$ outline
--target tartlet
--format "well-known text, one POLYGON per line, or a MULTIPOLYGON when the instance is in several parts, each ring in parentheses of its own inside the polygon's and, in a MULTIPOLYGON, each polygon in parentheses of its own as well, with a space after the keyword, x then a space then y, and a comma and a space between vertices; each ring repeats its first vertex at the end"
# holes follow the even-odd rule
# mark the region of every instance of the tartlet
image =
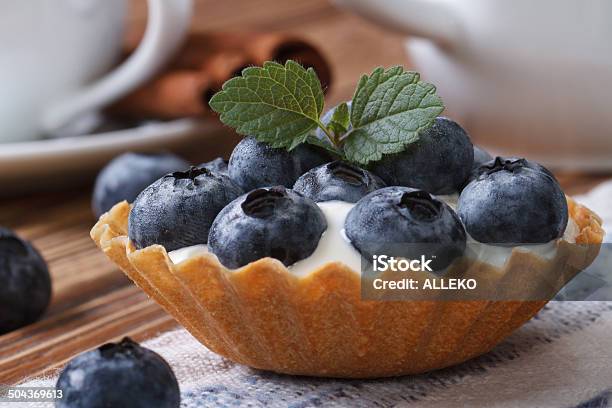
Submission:
POLYGON ((211 350, 233 361, 256 368, 289 374, 350 378, 372 378, 420 373, 453 365, 487 352, 538 312, 563 284, 577 272, 589 265, 598 254, 603 235, 600 218, 590 210, 568 198, 569 215, 579 228, 574 244, 560 239, 554 259, 544 260, 529 252, 514 251, 502 269, 486 264, 470 270, 488 278, 487 284, 493 286, 514 279, 522 284, 530 280, 529 288, 547 284, 550 289, 546 299, 528 300, 453 300, 384 301, 363 300, 360 275, 339 261, 323 265, 305 276, 296 277, 280 262, 271 258, 264 258, 236 270, 226 269, 213 254, 198 254, 174 265, 163 246, 153 245, 138 251, 128 238, 129 203, 121 202, 101 217, 91 231, 93 240, 113 262, 203 344, 211 350))

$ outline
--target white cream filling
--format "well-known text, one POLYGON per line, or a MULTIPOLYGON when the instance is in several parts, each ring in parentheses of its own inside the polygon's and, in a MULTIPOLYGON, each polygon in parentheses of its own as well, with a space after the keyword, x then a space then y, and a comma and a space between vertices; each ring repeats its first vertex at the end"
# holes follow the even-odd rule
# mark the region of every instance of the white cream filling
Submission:
POLYGON ((203 244, 198 245, 190 246, 169 252, 168 255, 173 263, 177 264, 182 262, 189 258, 197 255, 209 253, 207 245, 203 244))
POLYGON ((344 223, 347 215, 354 205, 353 203, 338 201, 331 201, 318 203, 326 218, 328 224, 327 229, 323 234, 315 251, 312 255, 288 267, 296 276, 303 276, 317 269, 328 262, 336 262, 340 261, 350 267, 355 271, 361 271, 361 257, 358 251, 351 245, 350 241, 344 232, 344 223))
MULTIPOLYGON (((340 261, 356 271, 361 271, 361 260, 359 252, 352 246, 344 233, 344 222, 347 215, 354 205, 353 203, 339 201, 320 202, 318 204, 326 218, 327 224, 327 229, 323 234, 313 254, 312 255, 288 267, 296 276, 302 276, 307 274, 321 266, 329 262, 335 262, 340 261)), ((168 254, 172 262, 177 264, 193 256, 208 253, 207 245, 196 245, 172 251, 168 254)))
MULTIPOLYGON (((467 247, 464 255, 469 258, 501 268, 507 261, 513 251, 532 253, 543 259, 552 260, 556 254, 557 246, 559 240, 555 240, 542 244, 527 244, 516 246, 498 246, 482 243, 475 240, 468 234, 467 239, 467 247)), ((577 224, 570 218, 567 225, 564 235, 561 239, 571 243, 574 243, 579 231, 577 224)))
MULTIPOLYGON (((315 251, 311 256, 292 265, 288 269, 297 276, 303 276, 330 262, 341 262, 358 272, 361 270, 361 258, 359 253, 350 243, 344 232, 344 224, 346 216, 355 204, 339 201, 331 201, 318 203, 326 218, 328 226, 321 238, 315 251)), ((544 259, 552 259, 556 254, 558 239, 544 244, 537 244, 508 247, 491 245, 477 242, 468 235, 468 243, 465 256, 499 267, 504 265, 514 250, 524 252, 530 252, 544 259)), ((207 245, 196 245, 172 251, 168 254, 172 262, 177 264, 193 256, 208 253, 207 245)), ((579 230, 575 222, 570 217, 563 239, 569 242, 574 242, 579 230)), ((458 196, 456 195, 437 196, 455 209, 458 196)))

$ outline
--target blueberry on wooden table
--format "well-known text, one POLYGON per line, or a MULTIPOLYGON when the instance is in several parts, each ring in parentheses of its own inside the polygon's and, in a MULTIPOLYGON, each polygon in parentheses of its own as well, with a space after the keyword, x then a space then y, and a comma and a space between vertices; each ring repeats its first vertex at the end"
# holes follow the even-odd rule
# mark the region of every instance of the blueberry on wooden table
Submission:
POLYGON ((51 279, 46 263, 38 251, 28 242, 22 239, 9 229, 0 226, 0 334, 6 333, 34 322, 42 315, 49 305, 51 294, 51 279))
POLYGON ((97 177, 94 188, 92 203, 94 213, 98 217, 109 210, 116 204, 125 200, 132 203, 139 193, 152 183, 164 175, 175 171, 184 170, 189 167, 189 163, 175 155, 167 153, 154 154, 124 153, 111 161, 101 170, 97 177))
POLYGON ((55 388, 62 391, 63 397, 55 403, 57 408, 104 408, 111 407, 134 408, 176 408, 180 406, 180 393, 177 380, 170 366, 159 354, 141 346, 127 337, 118 343, 105 344, 96 349, 81 354, 70 361, 60 375, 55 388))

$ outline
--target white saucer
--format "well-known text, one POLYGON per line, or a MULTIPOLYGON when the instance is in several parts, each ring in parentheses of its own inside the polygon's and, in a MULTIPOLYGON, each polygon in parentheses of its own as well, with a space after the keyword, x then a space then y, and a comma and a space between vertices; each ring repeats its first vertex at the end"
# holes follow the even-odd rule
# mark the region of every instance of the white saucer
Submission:
POLYGON ((147 151, 180 149, 208 134, 210 130, 220 128, 215 121, 187 119, 165 122, 151 122, 135 128, 73 137, 40 140, 16 143, 0 144, 0 195, 69 186, 77 186, 90 177, 106 163, 115 156, 126 151, 147 151))

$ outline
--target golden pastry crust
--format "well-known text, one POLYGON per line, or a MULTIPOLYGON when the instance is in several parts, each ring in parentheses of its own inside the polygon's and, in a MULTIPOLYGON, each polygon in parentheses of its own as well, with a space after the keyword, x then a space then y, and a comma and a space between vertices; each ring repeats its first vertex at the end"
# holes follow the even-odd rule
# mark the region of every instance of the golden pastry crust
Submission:
MULTIPOLYGON (((127 223, 130 207, 124 201, 102 216, 90 233, 94 241, 137 285, 162 306, 196 338, 211 350, 237 362, 256 368, 290 374, 350 378, 371 378, 419 373, 446 367, 485 353, 538 312, 547 300, 518 300, 498 301, 476 300, 450 300, 382 301, 362 300, 360 275, 340 262, 328 263, 304 277, 297 277, 276 259, 264 258, 233 272, 225 268, 210 253, 193 256, 178 264, 173 264, 162 246, 156 245, 137 251, 127 237, 127 223)), ((549 285, 553 296, 570 274, 587 266, 596 257, 604 234, 599 216, 568 198, 570 215, 580 229, 576 244, 560 241, 555 260, 545 261, 530 253, 514 251, 502 270, 489 265, 473 269, 481 278, 487 276, 491 286, 510 276, 527 288, 537 282, 549 285), (537 274, 562 264, 560 258, 578 268, 560 272, 552 278, 537 274)))

